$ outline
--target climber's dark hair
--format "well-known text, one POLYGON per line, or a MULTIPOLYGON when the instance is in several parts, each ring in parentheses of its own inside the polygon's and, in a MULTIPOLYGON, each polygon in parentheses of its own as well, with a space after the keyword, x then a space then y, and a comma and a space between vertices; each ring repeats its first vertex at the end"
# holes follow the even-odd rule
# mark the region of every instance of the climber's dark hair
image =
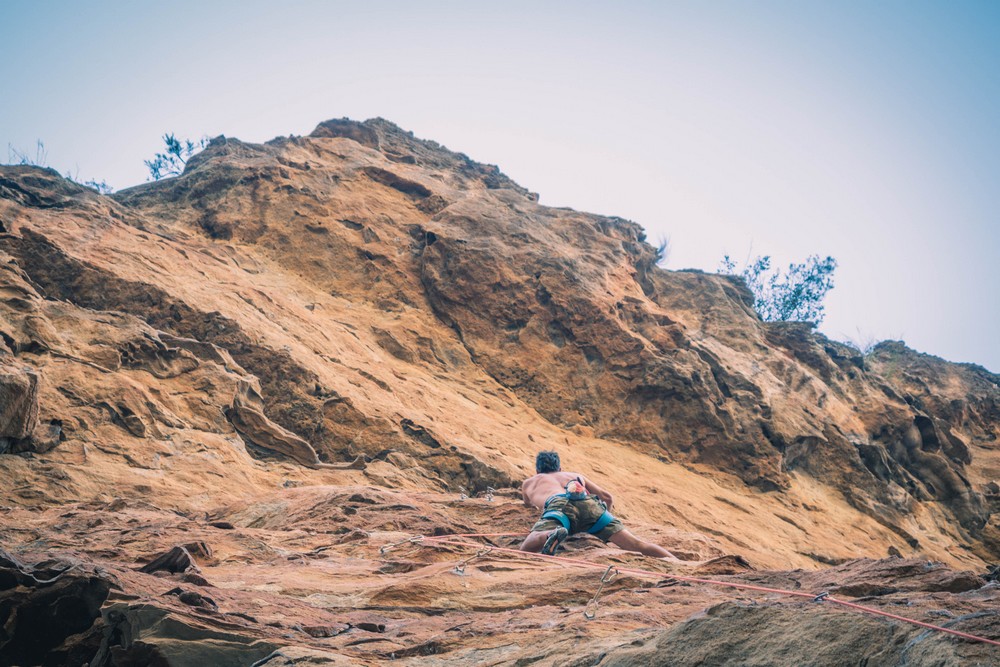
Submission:
POLYGON ((536 471, 539 473, 547 473, 558 472, 562 469, 559 456, 555 451, 543 451, 538 453, 536 460, 536 471))

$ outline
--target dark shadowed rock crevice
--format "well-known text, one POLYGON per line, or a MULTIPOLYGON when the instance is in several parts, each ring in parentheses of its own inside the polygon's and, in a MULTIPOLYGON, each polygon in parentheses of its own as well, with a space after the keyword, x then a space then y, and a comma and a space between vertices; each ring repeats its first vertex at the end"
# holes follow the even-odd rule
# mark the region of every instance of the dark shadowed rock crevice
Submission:
POLYGON ((4 630, 0 638, 0 655, 4 664, 17 665, 59 665, 84 663, 95 653, 99 639, 101 608, 108 598, 113 583, 93 572, 93 568, 81 568, 79 563, 51 562, 32 567, 20 562, 10 554, 0 551, 0 622, 4 630))

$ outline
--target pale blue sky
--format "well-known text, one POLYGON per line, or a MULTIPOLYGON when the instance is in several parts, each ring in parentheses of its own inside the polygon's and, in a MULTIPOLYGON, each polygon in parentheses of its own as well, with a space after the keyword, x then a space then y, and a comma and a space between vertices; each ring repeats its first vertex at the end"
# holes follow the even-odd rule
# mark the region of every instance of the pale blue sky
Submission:
POLYGON ((455 2, 0 2, 0 153, 9 144, 32 153, 36 139, 44 140, 52 167, 123 188, 145 180, 143 161, 157 150, 165 130, 189 137, 224 134, 250 141, 310 132, 321 119, 382 117, 481 161, 495 163, 548 204, 631 218, 647 228, 650 239, 671 238, 670 268, 716 268, 722 255, 771 254, 782 264, 813 254, 833 255, 840 263, 822 331, 833 338, 901 338, 918 350, 1000 371, 1000 355, 994 343, 1000 312, 1000 2, 515 2, 493 3, 455 2))

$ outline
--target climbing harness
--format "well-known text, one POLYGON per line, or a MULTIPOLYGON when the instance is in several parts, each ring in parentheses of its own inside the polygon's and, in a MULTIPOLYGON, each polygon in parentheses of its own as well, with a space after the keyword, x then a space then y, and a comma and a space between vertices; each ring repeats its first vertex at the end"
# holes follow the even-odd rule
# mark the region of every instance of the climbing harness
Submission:
MULTIPOLYGON (((548 556, 536 553, 521 551, 517 549, 493 546, 491 550, 500 553, 508 553, 520 556, 592 568, 608 569, 602 579, 608 575, 608 570, 614 569, 616 574, 622 573, 661 579, 666 576, 672 580, 777 594, 808 599, 812 601, 834 604, 863 613, 879 616, 978 642, 1000 647, 1000 641, 935 625, 832 597, 827 591, 817 594, 800 591, 794 591, 712 579, 671 574, 667 575, 655 571, 621 567, 613 568, 601 564, 579 559, 560 556, 548 556)), ((444 544, 478 549, 481 545, 468 541, 469 538, 523 537, 526 533, 488 534, 477 534, 476 533, 435 536, 423 536, 409 540, 426 545, 444 544)), ((598 591, 599 594, 603 588, 604 581, 598 591)))
POLYGON ((602 531, 609 524, 614 520, 614 516, 609 513, 606 509, 604 512, 594 525, 587 531, 589 534, 596 535, 602 531))
POLYGON ((544 512, 541 516, 542 519, 554 519, 557 521, 568 531, 570 530, 570 521, 562 511, 558 510, 551 510, 544 512))
MULTIPOLYGON (((541 519, 553 519, 559 522, 567 531, 571 531, 571 525, 569 519, 562 510, 553 509, 545 512, 541 515, 541 519)), ((606 510, 598 519, 586 532, 591 535, 595 535, 599 533, 616 518, 606 510)))
POLYGON ((493 550, 491 546, 486 548, 479 550, 475 555, 465 559, 455 566, 453 570, 454 574, 465 575, 465 567, 471 562, 487 555, 493 550))
POLYGON ((605 585, 613 580, 619 573, 613 566, 609 565, 600 580, 598 588, 593 597, 586 606, 583 613, 588 620, 593 620, 596 616, 599 597, 605 585))
MULTIPOLYGON (((567 483, 565 493, 552 495, 546 501, 546 506, 555 498, 565 498, 571 502, 579 502, 592 497, 586 492, 586 488, 581 479, 577 478, 567 483)), ((586 532, 595 536, 606 528, 615 518, 605 507, 604 511, 598 519, 586 532)), ((558 521, 568 531, 572 532, 570 520, 562 510, 558 509, 545 510, 541 516, 542 519, 552 519, 558 521)))

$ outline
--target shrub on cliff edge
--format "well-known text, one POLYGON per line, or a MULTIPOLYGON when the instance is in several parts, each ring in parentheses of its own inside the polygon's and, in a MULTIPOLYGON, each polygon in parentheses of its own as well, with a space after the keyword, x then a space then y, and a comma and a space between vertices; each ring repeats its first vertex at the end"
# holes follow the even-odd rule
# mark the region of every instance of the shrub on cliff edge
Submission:
POLYGON ((156 181, 167 177, 181 175, 188 159, 207 145, 208 141, 205 137, 197 142, 187 139, 183 141, 177 139, 172 132, 163 136, 166 152, 156 153, 153 159, 143 161, 149 171, 150 179, 156 181))
POLYGON ((755 297, 755 309, 764 321, 804 321, 820 325, 824 316, 823 299, 833 287, 833 274, 837 266, 836 260, 829 256, 822 260, 816 255, 809 256, 804 263, 790 264, 786 274, 779 269, 772 269, 770 256, 759 256, 739 270, 729 255, 725 255, 718 272, 742 277, 755 297))

